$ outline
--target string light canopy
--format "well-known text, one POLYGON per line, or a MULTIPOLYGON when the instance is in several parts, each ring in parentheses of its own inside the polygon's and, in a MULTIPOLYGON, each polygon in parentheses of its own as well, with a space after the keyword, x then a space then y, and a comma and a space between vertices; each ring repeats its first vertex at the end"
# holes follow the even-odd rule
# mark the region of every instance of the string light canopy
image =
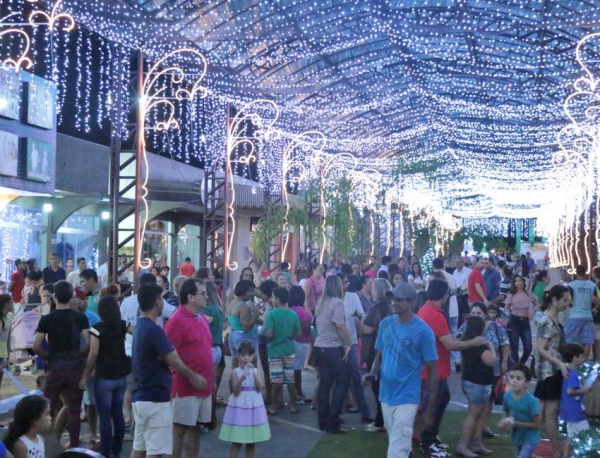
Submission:
MULTIPOLYGON (((236 0, 64 0, 60 9, 75 16, 78 27, 98 34, 110 43, 141 50, 155 62, 174 49, 184 46, 196 47, 206 57, 208 69, 204 84, 211 93, 196 104, 198 112, 213 113, 214 127, 205 131, 182 124, 182 132, 193 131, 189 139, 169 138, 164 147, 186 159, 199 154, 208 163, 224 164, 226 103, 233 103, 239 108, 263 97, 275 102, 282 113, 273 129, 280 141, 271 141, 257 154, 261 177, 269 176, 275 162, 282 163, 282 151, 299 133, 318 130, 327 138, 325 154, 354 156, 357 164, 346 164, 343 170, 374 170, 366 175, 380 187, 395 186, 388 203, 401 199, 417 213, 421 208, 465 218, 528 218, 543 215, 550 195, 557 192, 553 155, 559 150, 557 135, 568 122, 562 104, 572 90, 572 83, 582 72, 573 58, 575 45, 600 18, 600 6, 561 0, 414 0, 392 1, 370 0, 236 0), (399 164, 412 172, 391 180, 399 164)), ((96 51, 86 34, 72 38, 78 42, 77 66, 84 68, 92 54, 103 62, 116 58, 115 48, 108 46, 96 51)), ((85 129, 92 113, 83 103, 77 108, 79 126, 85 129)), ((76 84, 83 98, 91 73, 83 70, 76 84)), ((110 99, 97 107, 99 120, 110 106, 110 99)), ((22 0, 6 0, 12 7, 22 0)), ((273 186, 281 186, 281 180, 272 180, 273 186)), ((58 61, 69 63, 67 54, 58 61)), ((595 56, 594 43, 588 51, 595 56)), ((102 74, 110 73, 100 64, 102 74)))

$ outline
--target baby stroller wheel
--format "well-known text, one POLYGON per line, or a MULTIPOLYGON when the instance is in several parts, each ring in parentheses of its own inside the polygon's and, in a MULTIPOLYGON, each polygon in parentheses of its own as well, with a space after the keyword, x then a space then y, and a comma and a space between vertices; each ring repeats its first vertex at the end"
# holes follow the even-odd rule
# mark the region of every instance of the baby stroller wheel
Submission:
POLYGON ((12 373, 16 376, 20 375, 21 373, 21 369, 20 365, 16 365, 18 364, 14 365, 12 369, 12 373))

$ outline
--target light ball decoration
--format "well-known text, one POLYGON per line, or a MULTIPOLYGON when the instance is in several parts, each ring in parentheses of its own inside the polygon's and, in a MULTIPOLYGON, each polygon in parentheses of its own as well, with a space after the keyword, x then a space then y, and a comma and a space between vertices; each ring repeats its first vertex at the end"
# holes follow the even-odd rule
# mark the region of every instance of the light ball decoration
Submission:
POLYGON ((571 449, 571 456, 577 458, 595 458, 600 457, 600 429, 594 429, 586 430, 581 432, 571 439, 570 447, 571 449))
POLYGON ((437 255, 435 245, 431 245, 427 250, 421 258, 420 263, 424 274, 431 274, 433 270, 433 261, 437 255))
POLYGON ((594 46, 597 45, 600 33, 593 33, 586 36, 578 42, 575 51, 576 61, 585 74, 576 79, 573 85, 574 90, 565 100, 563 109, 570 123, 561 130, 557 138, 559 149, 552 157, 553 175, 560 178, 560 185, 549 195, 548 212, 555 217, 544 222, 550 236, 550 267, 568 266, 571 273, 577 264, 585 264, 591 272, 590 245, 593 240, 600 240, 600 224, 592 231, 590 225, 590 205, 596 203, 596 219, 600 217, 600 134, 598 124, 600 112, 597 107, 600 94, 598 87, 600 80, 596 78, 592 66, 595 61, 594 46), (584 257, 580 256, 580 250, 572 249, 573 245, 578 246, 583 233, 583 249, 584 257), (579 220, 583 214, 583 222, 579 220))

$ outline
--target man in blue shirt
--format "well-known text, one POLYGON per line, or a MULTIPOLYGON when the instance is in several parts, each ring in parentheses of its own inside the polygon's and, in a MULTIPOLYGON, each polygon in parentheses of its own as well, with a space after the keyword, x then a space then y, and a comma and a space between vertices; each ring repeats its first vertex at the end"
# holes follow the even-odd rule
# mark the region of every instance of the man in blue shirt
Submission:
MULTIPOLYGON (((378 351, 371 373, 380 378, 380 400, 389 440, 387 458, 407 458, 411 451, 412 432, 418 405, 420 400, 421 373, 424 366, 427 370, 429 380, 434 382, 429 384, 429 399, 436 399, 438 386, 437 357, 434 334, 427 324, 413 313, 413 306, 416 301, 416 291, 408 283, 402 282, 397 285, 391 293, 395 315, 385 318, 380 325, 375 346, 378 351), (407 430, 412 431, 407 435, 407 430)), ((426 426, 432 426, 435 403, 431 402, 425 414, 424 421, 426 426)))
POLYGON ((483 273, 486 294, 488 301, 493 301, 499 294, 499 289, 502 278, 498 270, 494 267, 489 259, 483 259, 484 268, 483 273))
POLYGON ((156 324, 156 320, 162 313, 163 303, 161 287, 155 284, 145 284, 139 287, 138 296, 140 315, 134 330, 132 352, 132 365, 134 384, 132 396, 135 427, 132 458, 141 458, 147 456, 171 455, 173 451, 173 415, 171 405, 171 375, 169 366, 188 380, 195 389, 202 390, 206 389, 207 381, 184 364, 167 338, 162 328, 156 324))

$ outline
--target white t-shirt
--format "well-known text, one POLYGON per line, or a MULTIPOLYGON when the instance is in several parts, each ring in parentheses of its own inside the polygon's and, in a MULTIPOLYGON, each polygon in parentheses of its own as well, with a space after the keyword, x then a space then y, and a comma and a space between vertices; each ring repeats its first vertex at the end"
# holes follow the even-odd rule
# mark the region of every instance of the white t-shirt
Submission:
POLYGON ((359 297, 357 293, 347 292, 344 298, 344 308, 345 312, 346 324, 348 331, 352 340, 353 344, 357 344, 356 314, 358 314, 358 318, 362 317, 365 313, 363 308, 359 297))
POLYGON ((74 288, 80 286, 80 272, 78 269, 73 271, 67 276, 66 281, 70 283, 73 287, 74 288))
POLYGON ((412 282, 416 284, 419 285, 426 283, 422 276, 420 277, 416 277, 416 278, 411 274, 409 274, 408 277, 408 281, 414 281, 412 282))
MULTIPOLYGON (((136 325, 139 318, 139 304, 137 295, 133 295, 124 299, 120 307, 121 317, 124 321, 134 327, 136 325)), ((176 307, 163 300, 163 311, 161 316, 157 319, 156 324, 163 328, 164 322, 175 312, 176 307)), ((130 333, 126 334, 125 349, 127 355, 132 357, 132 345, 133 337, 130 333)))
POLYGON ((378 269, 377 273, 377 277, 379 277, 379 272, 384 271, 387 273, 389 272, 389 267, 387 265, 383 265, 378 269))
POLYGON ((102 287, 105 287, 108 283, 108 265, 107 263, 103 263, 103 264, 99 266, 96 272, 97 273, 98 281, 102 287))
POLYGON ((457 287, 462 287, 463 285, 467 286, 468 278, 472 270, 473 269, 467 268, 469 267, 464 266, 461 272, 457 269, 454 270, 452 275, 455 280, 457 287))

